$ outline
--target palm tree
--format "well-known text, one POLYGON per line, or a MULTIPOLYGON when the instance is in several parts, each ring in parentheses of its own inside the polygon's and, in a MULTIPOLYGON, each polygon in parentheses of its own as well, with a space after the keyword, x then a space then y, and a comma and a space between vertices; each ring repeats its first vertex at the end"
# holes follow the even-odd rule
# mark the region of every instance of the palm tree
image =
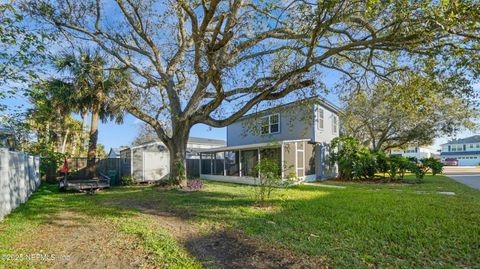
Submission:
POLYGON ((95 166, 97 154, 98 130, 99 119, 105 122, 109 120, 114 120, 118 123, 123 122, 123 111, 117 106, 112 103, 109 98, 114 92, 128 87, 129 83, 128 74, 125 69, 117 68, 108 68, 106 58, 98 52, 82 51, 77 55, 73 53, 63 55, 57 59, 56 64, 57 70, 69 73, 71 82, 75 90, 73 98, 70 99, 72 107, 82 114, 85 123, 85 111, 91 111, 91 120, 89 136, 89 143, 87 157, 87 168, 89 176, 93 177, 95 173, 95 166))

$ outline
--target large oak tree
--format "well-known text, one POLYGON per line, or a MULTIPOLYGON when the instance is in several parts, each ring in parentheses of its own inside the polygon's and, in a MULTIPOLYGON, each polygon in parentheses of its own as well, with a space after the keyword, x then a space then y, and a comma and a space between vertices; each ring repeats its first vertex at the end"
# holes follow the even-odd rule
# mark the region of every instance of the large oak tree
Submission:
POLYGON ((368 72, 386 78, 397 69, 384 59, 384 55, 394 53, 408 64, 419 59, 432 58, 449 63, 450 68, 473 63, 468 57, 477 57, 479 24, 478 3, 469 1, 427 1, 402 1, 370 0, 365 1, 333 0, 316 1, 196 0, 161 1, 157 0, 33 0, 27 2, 26 8, 39 18, 48 21, 70 39, 95 44, 133 72, 133 88, 117 98, 130 113, 152 126, 158 136, 170 150, 171 176, 181 182, 185 177, 183 170, 187 139, 192 126, 201 123, 214 127, 227 126, 259 104, 283 98, 299 91, 321 89, 323 70, 334 70, 357 82, 368 72))
POLYGON ((477 126, 478 111, 476 109, 478 102, 477 95, 468 80, 459 75, 449 75, 445 77, 438 74, 431 76, 420 75, 409 72, 400 72, 391 84, 384 81, 378 81, 368 89, 364 89, 356 94, 351 94, 344 96, 345 105, 342 116, 344 134, 355 137, 365 145, 376 151, 400 147, 429 145, 433 143, 435 138, 445 135, 451 135, 461 130, 467 129, 474 130, 477 126))

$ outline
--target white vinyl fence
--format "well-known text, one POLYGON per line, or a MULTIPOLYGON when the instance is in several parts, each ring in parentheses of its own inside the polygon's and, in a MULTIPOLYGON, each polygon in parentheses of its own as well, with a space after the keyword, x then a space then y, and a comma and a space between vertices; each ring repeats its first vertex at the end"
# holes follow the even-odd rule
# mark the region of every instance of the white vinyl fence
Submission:
POLYGON ((26 202, 30 196, 40 185, 40 177, 39 170, 40 158, 36 156, 30 156, 23 152, 12 152, 5 149, 0 149, 0 220, 21 204, 26 202))

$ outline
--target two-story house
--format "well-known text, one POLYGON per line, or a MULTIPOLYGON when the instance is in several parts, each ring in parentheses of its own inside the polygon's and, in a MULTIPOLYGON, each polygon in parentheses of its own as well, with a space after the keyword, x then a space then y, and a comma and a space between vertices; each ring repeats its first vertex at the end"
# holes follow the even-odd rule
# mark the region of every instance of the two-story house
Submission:
POLYGON ((428 147, 416 147, 412 146, 404 149, 399 148, 395 148, 390 150, 390 155, 395 156, 401 156, 409 158, 415 158, 418 160, 433 157, 433 150, 428 147))
POLYGON ((441 145, 442 147, 440 156, 442 161, 444 161, 447 159, 456 159, 459 166, 469 166, 478 165, 480 162, 480 135, 476 135, 466 138, 453 140, 447 143, 441 145))
POLYGON ((298 178, 308 181, 327 178, 335 176, 336 169, 329 161, 329 145, 332 140, 339 136, 340 128, 339 116, 340 111, 338 107, 323 99, 315 97, 286 104, 246 115, 227 127, 227 146, 203 151, 201 153, 200 175, 204 179, 252 184, 257 176, 255 167, 261 158, 267 158, 278 161, 281 171, 281 178, 298 178))

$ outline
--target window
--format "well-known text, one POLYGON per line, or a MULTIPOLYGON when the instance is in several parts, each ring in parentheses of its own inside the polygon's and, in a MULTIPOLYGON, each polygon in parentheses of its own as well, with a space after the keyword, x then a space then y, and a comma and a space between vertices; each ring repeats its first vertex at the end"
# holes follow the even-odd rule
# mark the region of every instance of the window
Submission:
POLYGON ((480 144, 476 144, 476 148, 480 148, 480 144))
POLYGON ((333 116, 332 121, 332 131, 335 135, 336 134, 338 130, 337 131, 338 127, 338 118, 335 116, 333 116))
POLYGON ((474 147, 473 144, 470 144, 470 148, 473 148, 474 147))
POLYGON ((320 108, 317 111, 317 128, 319 129, 323 129, 324 127, 324 110, 320 108))
POLYGON ((280 131, 280 115, 278 114, 274 114, 262 118, 261 121, 261 134, 270 134, 279 133, 280 131))
POLYGON ((452 152, 459 151, 463 151, 463 145, 453 145, 451 146, 451 150, 452 152))

